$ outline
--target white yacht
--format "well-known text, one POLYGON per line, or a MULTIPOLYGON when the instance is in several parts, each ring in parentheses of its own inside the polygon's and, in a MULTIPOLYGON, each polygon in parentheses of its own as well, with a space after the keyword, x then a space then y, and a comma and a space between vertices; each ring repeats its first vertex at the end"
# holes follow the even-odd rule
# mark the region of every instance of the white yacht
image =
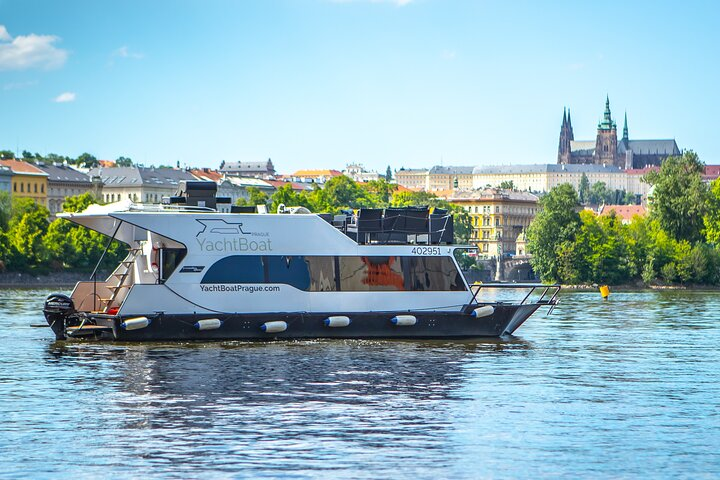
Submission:
POLYGON ((120 341, 325 338, 463 338, 497 336, 511 334, 541 306, 555 306, 560 286, 500 284, 491 287, 524 287, 530 292, 519 302, 486 302, 480 297, 485 285, 467 285, 452 253, 458 246, 452 244, 452 216, 447 212, 422 208, 400 209, 361 209, 356 217, 317 215, 302 209, 285 209, 293 214, 219 213, 213 189, 204 182, 189 182, 181 187, 181 196, 171 197, 162 205, 140 205, 129 203, 94 205, 80 213, 66 213, 59 216, 129 245, 128 255, 104 282, 93 277, 77 284, 71 295, 51 294, 45 302, 44 314, 58 340, 78 337, 120 341))

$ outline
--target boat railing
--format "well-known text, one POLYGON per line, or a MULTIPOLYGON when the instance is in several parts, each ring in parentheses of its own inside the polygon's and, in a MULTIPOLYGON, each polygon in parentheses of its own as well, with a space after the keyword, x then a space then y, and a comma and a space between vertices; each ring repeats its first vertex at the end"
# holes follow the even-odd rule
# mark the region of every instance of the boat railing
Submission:
POLYGON ((367 245, 372 244, 379 244, 383 245, 392 244, 454 244, 453 215, 444 209, 436 209, 432 210, 428 207, 411 207, 393 208, 389 207, 384 209, 376 208, 361 208, 356 215, 347 216, 337 215, 326 220, 358 243, 367 245))
POLYGON ((216 212, 216 209, 208 207, 193 206, 169 204, 155 204, 131 203, 129 206, 129 211, 138 212, 162 212, 166 211, 177 212, 216 212))
POLYGON ((551 312, 558 301, 557 297, 561 289, 561 284, 513 283, 477 283, 469 285, 473 296, 470 305, 481 303, 477 299, 479 294, 482 289, 516 289, 520 290, 524 289, 528 291, 519 303, 519 305, 524 305, 535 294, 539 293, 539 297, 534 300, 534 304, 547 305, 551 307, 551 312))

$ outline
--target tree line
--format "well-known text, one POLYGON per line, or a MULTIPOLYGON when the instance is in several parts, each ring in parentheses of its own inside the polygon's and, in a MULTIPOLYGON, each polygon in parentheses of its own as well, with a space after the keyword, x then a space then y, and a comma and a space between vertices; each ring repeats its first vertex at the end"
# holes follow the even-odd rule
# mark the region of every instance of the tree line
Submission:
MULTIPOLYGON (((44 273, 66 269, 81 271, 91 271, 107 246, 109 238, 103 235, 62 219, 48 222, 49 210, 28 198, 11 197, 5 192, 0 192, 0 270, 44 273)), ((127 249, 117 241, 113 241, 110 246, 101 266, 104 269, 114 268, 127 253, 127 249)), ((95 201, 93 195, 88 192, 81 195, 67 198, 63 205, 63 209, 68 212, 82 211, 95 201)))
POLYGON ((716 285, 720 283, 720 180, 715 180, 710 186, 703 181, 704 165, 693 151, 687 151, 681 156, 667 158, 658 171, 648 173, 644 179, 651 187, 648 202, 649 214, 644 217, 636 216, 626 225, 613 211, 609 215, 597 216, 592 211, 582 210, 580 197, 571 185, 565 184, 556 187, 540 200, 542 209, 530 225, 527 234, 529 252, 533 255, 531 262, 534 270, 544 282, 558 282, 566 284, 623 284, 632 283, 657 284, 693 284, 716 285))
MULTIPOLYGON (((63 219, 48 222, 49 210, 27 198, 10 197, 6 192, 0 192, 0 270, 43 273, 53 270, 91 271, 109 241, 108 237, 63 219)), ((448 209, 453 214, 456 243, 468 243, 472 228, 469 215, 461 208, 445 201, 428 192, 397 191, 397 186, 382 179, 365 183, 358 183, 344 175, 330 179, 322 189, 318 187, 308 191, 296 192, 288 182, 269 196, 255 187, 248 187, 249 200, 241 199, 239 204, 266 205, 270 212, 276 212, 279 205, 294 206, 303 206, 315 213, 338 213, 346 209, 398 207, 421 205, 448 209)), ((81 211, 91 204, 100 202, 89 192, 78 196, 66 198, 62 209, 67 212, 81 211)), ((113 241, 103 261, 102 268, 114 268, 127 252, 126 246, 113 241)), ((469 260, 465 257, 460 257, 464 262, 469 260)))
MULTIPOLYGON (((52 153, 45 155, 38 153, 33 153, 24 149, 21 154, 17 159, 25 161, 29 163, 65 163, 84 168, 94 168, 99 166, 99 160, 93 155, 86 152, 76 157, 65 156, 52 153)), ((118 167, 129 167, 134 165, 132 159, 124 156, 119 156, 115 162, 118 167)), ((9 150, 0 150, 0 159, 15 159, 16 157, 15 153, 9 150)))

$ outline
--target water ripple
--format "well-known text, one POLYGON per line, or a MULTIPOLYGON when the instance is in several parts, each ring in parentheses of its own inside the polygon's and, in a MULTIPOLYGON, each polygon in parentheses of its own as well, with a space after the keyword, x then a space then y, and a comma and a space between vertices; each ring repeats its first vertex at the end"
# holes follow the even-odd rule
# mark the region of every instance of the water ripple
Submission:
POLYGON ((0 426, 0 477, 117 478, 151 477, 348 478, 394 478, 661 477, 720 477, 720 329, 717 316, 720 294, 705 292, 613 293, 607 302, 590 293, 566 293, 552 316, 535 316, 518 332, 520 336, 500 340, 416 342, 406 341, 305 341, 272 343, 104 344, 54 342, 48 330, 28 326, 43 321, 40 312, 47 291, 0 290, 0 398, 5 416, 0 426))

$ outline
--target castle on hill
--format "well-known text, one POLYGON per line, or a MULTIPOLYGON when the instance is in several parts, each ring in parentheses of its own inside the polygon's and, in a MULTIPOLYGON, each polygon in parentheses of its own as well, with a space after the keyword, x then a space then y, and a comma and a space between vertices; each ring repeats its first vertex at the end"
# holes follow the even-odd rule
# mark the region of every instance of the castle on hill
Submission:
POLYGON ((569 110, 564 110, 559 140, 558 159, 557 164, 582 164, 611 165, 625 169, 637 169, 652 166, 659 166, 667 157, 681 154, 675 139, 629 140, 627 121, 627 113, 625 117, 622 138, 618 141, 616 122, 612 119, 609 101, 607 97, 603 119, 598 123, 596 140, 575 140, 569 110))

